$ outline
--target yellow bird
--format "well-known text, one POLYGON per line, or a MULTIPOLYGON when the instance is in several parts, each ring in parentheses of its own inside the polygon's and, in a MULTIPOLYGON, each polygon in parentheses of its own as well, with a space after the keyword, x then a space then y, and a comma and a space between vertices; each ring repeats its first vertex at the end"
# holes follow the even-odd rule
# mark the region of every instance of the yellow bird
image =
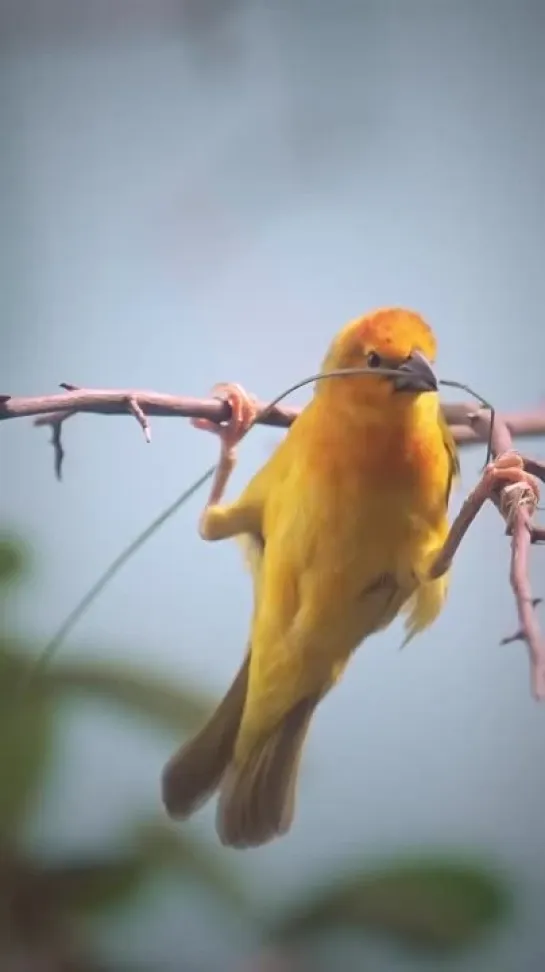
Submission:
POLYGON ((168 813, 175 818, 187 818, 219 787, 217 829, 222 843, 235 847, 256 846, 288 831, 293 819, 298 771, 305 738, 316 706, 338 680, 357 646, 370 635, 386 627, 403 610, 407 616, 407 640, 431 624, 442 608, 447 593, 448 575, 429 580, 429 569, 448 535, 447 504, 458 465, 454 441, 442 416, 433 366, 436 350, 435 336, 422 318, 408 309, 381 309, 349 322, 332 341, 321 371, 362 366, 394 369, 395 376, 375 374, 325 378, 317 381, 311 401, 298 416, 280 445, 233 504, 218 505, 234 458, 234 448, 256 415, 256 404, 237 386, 224 386, 234 417, 222 427, 200 420, 193 424, 219 432, 223 444, 217 480, 199 526, 206 540, 243 536, 254 582, 254 609, 246 657, 227 693, 202 731, 171 758, 163 773, 163 798, 168 813))

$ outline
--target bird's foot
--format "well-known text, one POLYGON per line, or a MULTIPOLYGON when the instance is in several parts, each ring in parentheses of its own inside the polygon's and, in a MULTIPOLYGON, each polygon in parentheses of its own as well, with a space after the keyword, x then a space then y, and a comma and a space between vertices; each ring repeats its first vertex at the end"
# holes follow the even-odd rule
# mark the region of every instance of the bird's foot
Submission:
POLYGON ((229 403, 231 411, 230 418, 221 424, 205 419, 197 418, 191 419, 191 424, 196 428, 211 432, 219 436, 221 443, 220 459, 216 468, 209 498, 200 520, 199 530, 202 536, 208 538, 210 521, 213 516, 210 512, 211 508, 217 506, 222 498, 225 488, 236 462, 236 447, 253 424, 259 412, 257 399, 246 392, 239 384, 222 383, 214 386, 213 396, 229 403))
POLYGON ((483 485, 488 489, 489 495, 495 494, 499 499, 500 509, 509 526, 516 508, 522 505, 528 506, 533 513, 539 502, 540 494, 540 484, 538 479, 524 469, 524 463, 520 454, 514 451, 504 452, 487 466, 483 474, 483 485), (498 489, 501 492, 498 497, 498 489))
POLYGON ((222 453, 232 453, 254 422, 259 411, 257 399, 245 391, 238 383, 218 383, 212 390, 212 396, 228 403, 231 410, 231 416, 225 422, 219 423, 203 418, 193 418, 189 421, 195 428, 213 433, 220 437, 222 445, 222 453))

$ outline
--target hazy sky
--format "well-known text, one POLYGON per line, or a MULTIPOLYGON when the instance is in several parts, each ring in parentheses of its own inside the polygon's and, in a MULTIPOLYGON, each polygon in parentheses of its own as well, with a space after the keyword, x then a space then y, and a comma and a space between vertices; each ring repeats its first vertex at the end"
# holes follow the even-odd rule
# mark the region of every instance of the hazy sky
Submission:
MULTIPOLYGON (((338 2, 248 4, 211 34, 190 43, 180 24, 156 13, 107 30, 98 23, 50 31, 12 26, 0 63, 2 348, 0 388, 17 394, 47 393, 63 381, 96 387, 135 386, 199 395, 218 380, 236 379, 266 399, 316 368, 333 333, 346 319, 380 304, 404 304, 420 310, 438 331, 441 375, 466 380, 504 409, 534 405, 543 399, 545 211, 545 8, 537 2, 338 2)), ((400 655, 401 625, 374 639, 355 659, 341 685, 321 705, 309 739, 295 827, 287 839, 234 861, 256 877, 260 894, 277 898, 345 861, 430 845, 482 850, 512 870, 525 909, 511 933, 470 963, 474 972, 490 967, 541 969, 545 958, 545 841, 543 837, 545 710, 531 700, 525 649, 497 644, 517 623, 508 583, 508 544, 494 509, 482 514, 456 560, 449 603, 437 624, 400 655)), ((1 426, 1 518, 22 531, 35 545, 36 575, 16 604, 19 628, 44 639, 118 551, 216 458, 216 442, 180 420, 155 420, 149 447, 134 421, 84 416, 67 424, 65 482, 55 482, 47 433, 21 421, 1 426)), ((224 691, 239 662, 247 634, 251 594, 236 544, 205 545, 195 529, 202 497, 189 504, 127 567, 80 626, 63 655, 117 657, 224 691)), ((132 805, 159 813, 159 773, 173 744, 112 715, 81 707, 61 734, 66 761, 46 797, 38 838, 59 847, 102 846, 120 830, 132 805)), ((279 434, 258 428, 244 443, 231 494, 266 457, 279 434)), ((154 925, 176 945, 181 899, 173 897, 154 925)), ((474 483, 485 453, 464 453, 462 492, 474 483)), ((545 555, 534 551, 535 590, 545 590, 545 555)), ((213 806, 189 826, 212 838, 213 806)), ((379 950, 374 968, 394 970, 394 959, 379 950)), ((221 968, 219 931, 209 956, 221 968)), ((538 440, 527 450, 544 453, 538 440)))

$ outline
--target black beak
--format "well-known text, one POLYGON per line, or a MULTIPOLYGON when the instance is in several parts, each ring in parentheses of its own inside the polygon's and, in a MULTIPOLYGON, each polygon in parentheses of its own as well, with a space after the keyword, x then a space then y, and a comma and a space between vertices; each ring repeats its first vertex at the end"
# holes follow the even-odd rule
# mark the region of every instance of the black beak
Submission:
POLYGON ((438 391, 438 386, 437 379, 433 370, 430 364, 423 354, 415 350, 398 368, 398 375, 393 379, 395 391, 425 392, 438 391))

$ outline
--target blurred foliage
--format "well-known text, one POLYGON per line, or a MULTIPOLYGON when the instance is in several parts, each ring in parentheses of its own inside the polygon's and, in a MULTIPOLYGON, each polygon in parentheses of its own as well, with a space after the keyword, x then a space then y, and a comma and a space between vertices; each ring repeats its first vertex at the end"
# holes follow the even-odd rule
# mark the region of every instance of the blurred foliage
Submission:
POLYGON ((22 540, 6 530, 0 530, 0 589, 4 594, 7 587, 11 586, 19 581, 28 568, 29 564, 29 557, 28 552, 22 540))
POLYGON ((244 910, 249 914, 250 898, 232 871, 225 866, 223 855, 219 856, 215 851, 181 832, 160 824, 152 823, 139 828, 141 846, 147 849, 150 858, 159 866, 178 873, 182 872, 189 877, 220 892, 224 901, 244 910))
POLYGON ((32 806, 48 762, 52 734, 54 713, 44 697, 35 698, 32 706, 23 704, 16 697, 17 682, 8 676, 16 675, 16 666, 4 664, 8 658, 4 643, 0 643, 0 831, 3 836, 16 832, 22 819, 32 806))
MULTIPOLYGON (((205 717, 213 700, 203 693, 155 679, 149 672, 138 673, 115 664, 58 665, 43 669, 31 662, 30 647, 9 634, 2 620, 0 641, 0 968, 3 972, 46 968, 52 972, 91 972, 99 967, 76 933, 80 919, 126 905, 150 878, 167 869, 203 886, 231 908, 245 906, 244 894, 220 853, 192 836, 182 835, 162 822, 136 827, 129 834, 129 847, 115 857, 48 860, 27 851, 23 826, 39 806, 41 792, 54 752, 54 730, 59 700, 79 693, 99 697, 130 710, 179 735, 193 730, 205 717)), ((0 596, 5 596, 29 571, 28 551, 13 537, 5 532, 0 535, 0 596)))
POLYGON ((191 733, 201 726, 210 711, 214 700, 211 696, 194 688, 176 687, 169 682, 158 679, 148 672, 138 673, 135 669, 113 663, 105 664, 83 662, 79 664, 57 663, 41 676, 41 690, 51 698, 65 694, 80 694, 99 697, 169 730, 179 733, 191 733))
POLYGON ((509 909, 509 897, 498 875, 471 863, 465 864, 458 860, 436 857, 419 860, 396 861, 372 872, 361 872, 345 876, 320 890, 315 890, 308 900, 295 906, 289 915, 279 921, 273 931, 273 937, 281 941, 305 938, 337 927, 358 931, 382 933, 410 948, 438 952, 449 952, 472 943, 486 930, 506 917, 509 909))
MULTIPOLYGON (((22 827, 39 805, 40 795, 54 752, 54 730, 59 700, 81 694, 99 698, 132 712, 176 736, 193 731, 205 717, 213 700, 204 692, 163 682, 149 673, 114 663, 56 663, 47 668, 29 666, 29 647, 2 630, 0 640, 0 970, 47 968, 49 972, 98 972, 99 965, 78 931, 81 919, 129 904, 147 880, 161 871, 170 871, 209 890, 225 907, 245 916, 255 930, 257 920, 251 894, 237 878, 219 845, 206 845, 191 833, 158 820, 128 827, 129 841, 122 853, 104 859, 83 857, 51 861, 27 850, 22 827)), ((342 929, 366 935, 379 933, 409 948, 444 954, 469 945, 508 916, 510 900, 502 880, 485 867, 441 857, 395 862, 370 871, 363 868, 332 878, 327 885, 310 893, 304 900, 287 904, 285 913, 268 930, 258 925, 266 939, 285 949, 296 943, 298 949, 318 936, 342 929)), ((0 535, 0 600, 28 573, 29 559, 24 545, 5 532, 0 535)))

